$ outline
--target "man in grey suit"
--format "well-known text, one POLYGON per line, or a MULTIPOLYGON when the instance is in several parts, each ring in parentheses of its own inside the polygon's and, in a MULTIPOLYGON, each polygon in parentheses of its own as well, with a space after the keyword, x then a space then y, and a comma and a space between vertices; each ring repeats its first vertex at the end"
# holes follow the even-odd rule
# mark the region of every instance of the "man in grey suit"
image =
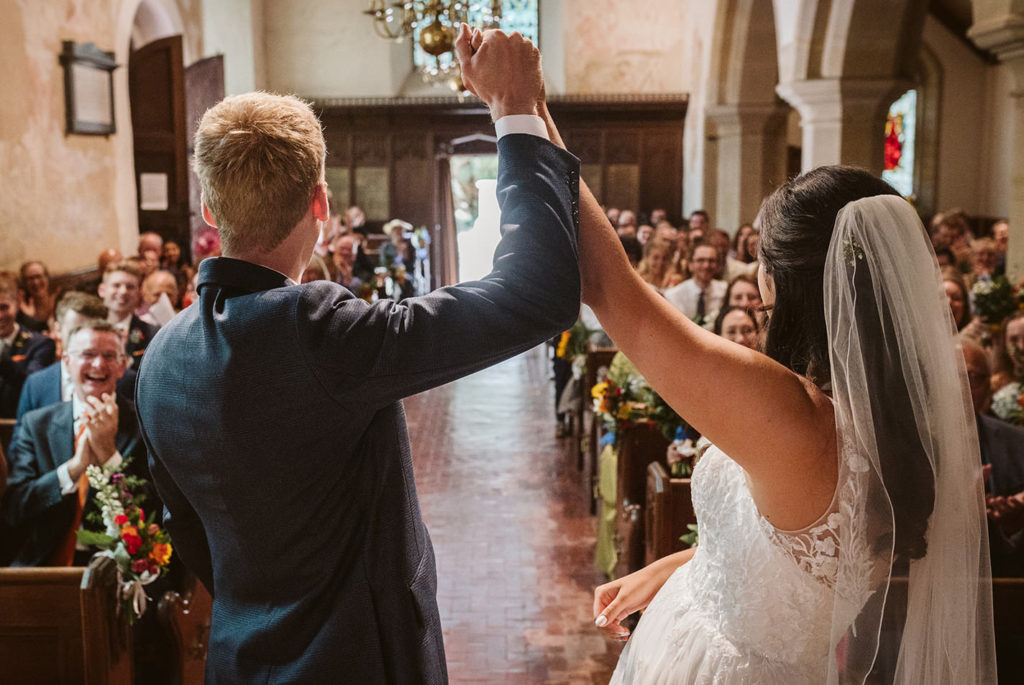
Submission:
POLYGON ((328 214, 324 170, 325 147, 319 124, 307 106, 296 99, 257 93, 227 98, 204 115, 195 139, 196 169, 202 184, 204 219, 220 229, 225 257, 203 261, 198 275, 199 301, 170 322, 152 342, 141 365, 136 396, 143 437, 148 446, 153 480, 167 508, 165 521, 182 558, 215 597, 207 663, 207 683, 266 682, 444 683, 447 679, 436 593, 436 575, 431 542, 420 516, 401 399, 475 371, 526 350, 570 326, 577 315, 580 284, 577 263, 578 159, 551 144, 535 108, 543 90, 538 51, 523 37, 493 32, 472 39, 464 27, 457 42, 466 80, 490 108, 499 138, 498 192, 504 233, 489 276, 401 302, 363 303, 337 284, 321 281, 296 286, 328 214))

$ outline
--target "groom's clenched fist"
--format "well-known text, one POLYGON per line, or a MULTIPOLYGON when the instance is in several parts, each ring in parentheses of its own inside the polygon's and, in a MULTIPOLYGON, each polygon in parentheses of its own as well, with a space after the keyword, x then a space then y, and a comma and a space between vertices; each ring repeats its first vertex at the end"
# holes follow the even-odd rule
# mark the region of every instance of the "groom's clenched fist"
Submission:
POLYGON ((490 29, 475 35, 464 23, 460 29, 455 45, 456 54, 460 62, 464 84, 488 106, 494 121, 503 116, 517 114, 538 114, 536 105, 542 93, 543 85, 539 51, 532 43, 517 32, 507 35, 500 30, 490 29))

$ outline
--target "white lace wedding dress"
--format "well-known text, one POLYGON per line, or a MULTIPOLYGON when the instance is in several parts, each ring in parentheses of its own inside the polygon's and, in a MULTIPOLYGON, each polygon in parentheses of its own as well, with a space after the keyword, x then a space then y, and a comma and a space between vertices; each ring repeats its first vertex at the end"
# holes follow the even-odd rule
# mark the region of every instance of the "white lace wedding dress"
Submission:
POLYGON ((699 545, 692 560, 675 571, 649 605, 624 650, 612 680, 612 684, 761 685, 819 685, 824 682, 833 604, 833 589, 837 563, 838 514, 826 512, 819 521, 799 532, 780 532, 760 517, 740 466, 712 445, 698 462, 692 477, 692 497, 699 524, 699 545))

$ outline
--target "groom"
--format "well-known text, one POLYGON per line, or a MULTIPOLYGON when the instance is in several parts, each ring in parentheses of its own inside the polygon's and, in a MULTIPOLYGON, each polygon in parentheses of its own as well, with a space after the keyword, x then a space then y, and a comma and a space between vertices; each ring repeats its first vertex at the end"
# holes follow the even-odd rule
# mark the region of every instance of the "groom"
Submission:
POLYGON ((224 257, 202 262, 198 277, 199 300, 162 329, 150 345, 138 377, 137 405, 155 484, 166 505, 165 521, 177 551, 215 597, 206 674, 208 683, 273 682, 444 683, 447 677, 436 596, 436 573, 431 543, 419 511, 401 399, 473 372, 524 351, 570 326, 577 315, 580 286, 577 263, 578 159, 551 144, 535 107, 543 89, 538 52, 526 39, 494 31, 472 40, 464 26, 456 43, 466 79, 490 109, 499 138, 498 192, 503 233, 489 276, 401 302, 365 303, 329 281, 297 285, 329 212, 324 177, 325 144, 318 121, 307 106, 294 98, 254 93, 227 98, 205 113, 195 138, 195 166, 202 185, 203 217, 221 233, 224 257))

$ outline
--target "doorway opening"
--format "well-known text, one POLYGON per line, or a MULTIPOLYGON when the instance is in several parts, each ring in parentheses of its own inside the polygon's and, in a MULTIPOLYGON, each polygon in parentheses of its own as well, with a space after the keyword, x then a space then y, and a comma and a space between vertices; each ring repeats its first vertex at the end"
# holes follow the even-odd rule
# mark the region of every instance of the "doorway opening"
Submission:
POLYGON ((498 166, 497 154, 468 154, 450 156, 450 174, 458 254, 458 281, 478 280, 491 271, 494 251, 500 239, 500 220, 496 192, 496 181, 498 166))

